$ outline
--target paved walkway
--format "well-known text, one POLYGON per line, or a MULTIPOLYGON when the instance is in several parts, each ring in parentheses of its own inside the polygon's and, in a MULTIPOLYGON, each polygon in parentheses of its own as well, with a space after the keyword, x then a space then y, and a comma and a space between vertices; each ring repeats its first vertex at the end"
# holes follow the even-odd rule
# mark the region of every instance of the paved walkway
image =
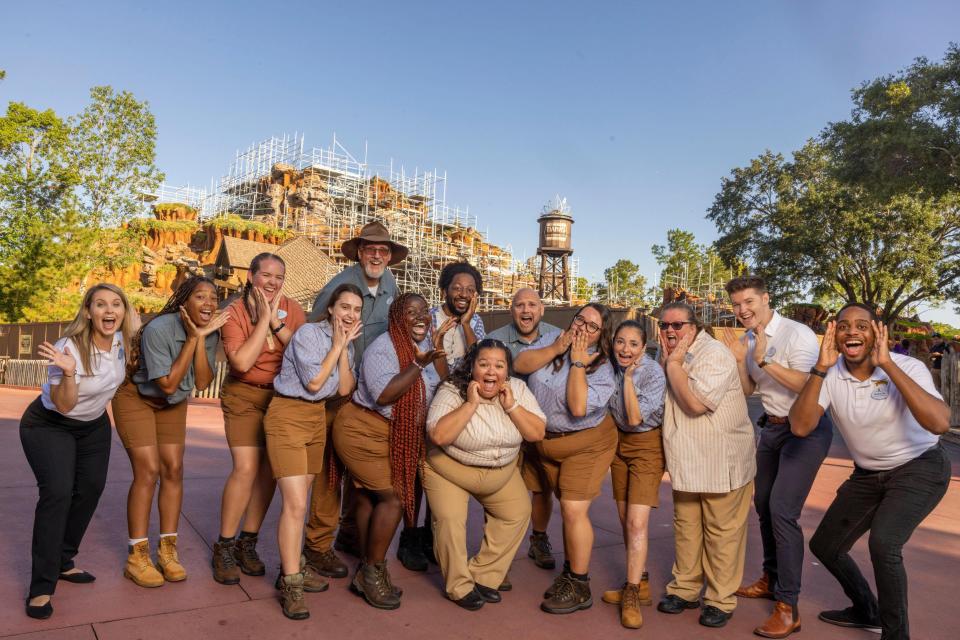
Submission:
MULTIPOLYGON (((407 572, 390 556, 394 581, 405 589, 402 608, 392 612, 376 611, 348 592, 346 580, 334 580, 328 593, 306 595, 312 618, 302 623, 283 618, 272 586, 279 562, 274 539, 280 500, 273 502, 259 545, 269 570, 265 578, 244 577, 239 586, 221 586, 212 580, 209 570, 211 543, 217 536, 220 493, 230 466, 218 404, 190 404, 185 465, 185 497, 180 530, 181 557, 191 575, 185 582, 154 589, 140 589, 120 576, 126 553, 125 496, 131 476, 129 462, 115 435, 108 483, 78 559, 79 566, 99 576, 91 586, 61 583, 53 600, 55 615, 45 622, 26 618, 22 605, 29 580, 29 552, 36 484, 22 453, 17 428, 20 415, 37 392, 0 388, 0 518, 5 534, 0 541, 0 637, 45 639, 156 640, 275 638, 418 638, 581 638, 745 638, 770 612, 770 602, 742 600, 731 622, 721 631, 698 626, 696 611, 670 617, 644 607, 645 624, 639 632, 621 628, 616 608, 600 603, 600 592, 623 581, 623 546, 608 481, 590 513, 597 531, 591 571, 595 607, 569 616, 552 616, 539 611, 540 594, 551 582, 553 574, 536 568, 527 557, 524 543, 510 573, 515 588, 500 603, 467 613, 442 597, 440 571, 433 565, 426 575, 407 572)), ((958 638, 960 552, 960 479, 956 474, 945 499, 917 531, 903 553, 910 577, 911 621, 915 639, 958 638)), ((818 610, 847 606, 839 587, 808 552, 801 609, 805 638, 877 638, 863 631, 841 629, 816 620, 818 610)), ((850 474, 850 459, 838 436, 808 500, 801 522, 809 539, 840 483, 850 474)), ((652 514, 649 569, 653 591, 659 596, 669 576, 673 557, 670 488, 666 481, 661 490, 661 507, 652 514)), ((751 514, 747 555, 747 576, 751 578, 759 571, 761 553, 756 516, 751 514)), ((476 508, 471 511, 469 544, 476 549, 482 520, 476 508)), ((870 573, 865 539, 854 548, 855 559, 870 573)), ((559 519, 556 515, 549 531, 555 547, 561 547, 559 519)), ((960 473, 960 446, 947 444, 956 473, 960 473)), ((157 514, 151 534, 155 545, 157 514)))

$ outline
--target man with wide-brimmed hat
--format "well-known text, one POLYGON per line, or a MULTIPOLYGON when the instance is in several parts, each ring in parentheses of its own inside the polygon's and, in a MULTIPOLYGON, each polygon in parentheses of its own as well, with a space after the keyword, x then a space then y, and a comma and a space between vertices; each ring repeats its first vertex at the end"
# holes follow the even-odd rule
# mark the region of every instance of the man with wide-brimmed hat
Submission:
MULTIPOLYGON (((389 307, 398 294, 397 283, 389 268, 403 261, 409 253, 408 248, 392 240, 386 227, 381 222, 370 222, 362 227, 359 235, 344 242, 340 250, 345 257, 356 262, 331 279, 317 295, 309 320, 315 323, 326 310, 332 293, 339 285, 347 283, 356 285, 362 293, 362 334, 354 341, 355 365, 359 369, 364 349, 387 329, 389 307)), ((342 516, 339 488, 330 489, 325 467, 316 477, 311 498, 310 518, 305 531, 304 553, 309 564, 324 576, 338 578, 347 576, 347 568, 333 552, 334 533, 340 523, 340 532, 337 538, 337 548, 351 553, 356 546, 356 523, 350 482, 344 482, 345 487, 342 516)), ((326 402, 327 443, 331 442, 329 431, 337 411, 350 398, 332 398, 326 402)))

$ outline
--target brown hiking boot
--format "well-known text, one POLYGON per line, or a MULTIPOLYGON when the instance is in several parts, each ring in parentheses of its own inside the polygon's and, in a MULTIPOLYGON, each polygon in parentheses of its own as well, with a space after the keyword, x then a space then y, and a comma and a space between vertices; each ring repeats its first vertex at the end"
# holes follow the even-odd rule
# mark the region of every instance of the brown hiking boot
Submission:
POLYGON ((177 550, 177 536, 175 535, 161 537, 158 548, 158 554, 157 565, 162 573, 165 580, 172 582, 182 581, 187 578, 187 574, 182 564, 180 563, 177 550))
POLYGON ((621 606, 620 618, 622 626, 633 629, 637 629, 641 627, 643 623, 642 615, 640 609, 640 596, 639 585, 627 583, 626 582, 621 594, 621 606))
POLYGON ((332 578, 345 578, 348 574, 348 568, 337 556, 331 548, 326 551, 317 551, 304 546, 303 553, 306 558, 307 564, 320 575, 332 578))
MULTIPOLYGON (((639 593, 639 602, 641 606, 652 606, 652 599, 650 592, 648 576, 648 572, 643 572, 641 580, 638 587, 639 593)), ((602 601, 609 604, 619 605, 621 602, 623 586, 619 589, 605 591, 602 596, 602 601)))
MULTIPOLYGON (((302 554, 300 564, 300 573, 303 577, 303 591, 310 593, 324 592, 329 588, 329 584, 326 579, 313 570, 311 566, 307 564, 305 557, 302 554)), ((284 575, 281 570, 275 582, 275 588, 282 591, 282 582, 284 575)))
POLYGON ((235 541, 232 540, 224 542, 215 542, 213 549, 212 565, 213 571, 213 577, 216 582, 226 585, 234 585, 240 583, 240 570, 234 558, 234 551, 235 541))
POLYGON ((548 535, 545 533, 534 533, 529 537, 530 544, 528 552, 528 557, 534 560, 535 565, 544 569, 551 570, 555 568, 555 560, 552 554, 552 547, 548 535))
POLYGON ((153 588, 163 586, 164 582, 164 577, 157 569, 151 559, 149 549, 149 542, 145 540, 133 545, 130 549, 123 575, 141 587, 153 588))
POLYGON ((304 596, 304 577, 302 573, 281 576, 280 592, 281 590, 280 600, 283 613, 286 617, 295 620, 301 620, 309 618, 309 611, 305 603, 304 596))
POLYGON ((772 591, 772 586, 769 574, 763 572, 760 578, 750 585, 741 586, 734 594, 740 597, 751 598, 757 598, 774 599, 774 595, 772 591))
POLYGON ((777 601, 773 612, 769 618, 760 626, 754 629, 753 633, 759 636, 768 638, 781 639, 801 630, 801 623, 798 608, 789 604, 783 602, 777 601))
POLYGON ((378 563, 362 563, 351 586, 353 590, 363 596, 370 605, 377 608, 391 610, 396 609, 401 605, 400 597, 393 585, 386 567, 386 561, 378 563))
POLYGON ((547 613, 558 614, 567 614, 592 607, 592 597, 589 585, 589 581, 577 579, 566 573, 562 573, 555 581, 553 586, 548 591, 553 593, 541 603, 541 609, 547 613))
POLYGON ((261 576, 265 574, 265 566, 259 557, 256 547, 258 536, 244 536, 242 535, 237 537, 234 549, 234 557, 241 571, 245 574, 252 576, 261 576))

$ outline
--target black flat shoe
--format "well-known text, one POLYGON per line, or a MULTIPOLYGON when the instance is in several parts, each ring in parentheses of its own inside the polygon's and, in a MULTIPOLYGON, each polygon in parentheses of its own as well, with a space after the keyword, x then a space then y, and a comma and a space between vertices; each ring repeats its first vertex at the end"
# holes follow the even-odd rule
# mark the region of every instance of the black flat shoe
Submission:
POLYGON ((475 589, 484 600, 489 603, 497 603, 501 602, 501 596, 498 590, 478 584, 475 584, 475 589))
POLYGON ((716 628, 723 627, 732 616, 732 612, 728 613, 710 605, 707 605, 703 607, 698 623, 704 626, 716 628))
POLYGON ((85 571, 80 571, 72 574, 60 573, 58 579, 60 580, 77 584, 85 584, 94 582, 97 578, 95 576, 85 571))
POLYGON ((30 605, 30 597, 26 601, 26 615, 35 619, 47 619, 51 617, 53 612, 51 601, 49 601, 43 605, 35 606, 30 605))
POLYGON ((474 589, 463 597, 453 602, 462 608, 471 611, 479 610, 486 602, 484 598, 474 589))
POLYGON ((695 609, 699 607, 699 601, 687 601, 673 594, 670 594, 663 597, 657 606, 657 610, 664 613, 673 614, 678 614, 690 609, 695 609))

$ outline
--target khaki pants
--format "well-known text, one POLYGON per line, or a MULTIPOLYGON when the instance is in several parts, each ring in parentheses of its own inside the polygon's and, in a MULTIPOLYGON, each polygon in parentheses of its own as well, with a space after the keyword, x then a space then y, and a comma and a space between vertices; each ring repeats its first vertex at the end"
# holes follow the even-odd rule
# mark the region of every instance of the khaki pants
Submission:
POLYGON ((531 511, 531 504, 518 464, 514 462, 500 468, 488 468, 463 465, 448 456, 440 449, 432 449, 428 454, 423 469, 423 484, 431 510, 435 553, 445 580, 445 589, 448 597, 457 600, 467 595, 476 583, 496 590, 502 582, 526 533, 531 511), (469 500, 471 496, 480 502, 484 509, 486 520, 483 540, 477 554, 468 560, 466 544, 466 529, 469 500))
POLYGON ((706 581, 703 603, 729 613, 735 609, 737 600, 734 594, 739 587, 743 576, 746 544, 747 518, 750 508, 753 485, 752 481, 738 489, 720 494, 698 493, 674 491, 675 561, 672 572, 675 579, 666 586, 666 592, 689 601, 697 600, 706 581))
POLYGON ((315 551, 325 552, 332 548, 334 537, 340 518, 341 486, 330 487, 328 474, 333 442, 331 433, 334 420, 340 408, 350 401, 350 396, 328 399, 325 405, 326 417, 326 449, 324 455, 324 462, 321 472, 315 476, 311 497, 310 509, 305 530, 305 545, 315 551))

